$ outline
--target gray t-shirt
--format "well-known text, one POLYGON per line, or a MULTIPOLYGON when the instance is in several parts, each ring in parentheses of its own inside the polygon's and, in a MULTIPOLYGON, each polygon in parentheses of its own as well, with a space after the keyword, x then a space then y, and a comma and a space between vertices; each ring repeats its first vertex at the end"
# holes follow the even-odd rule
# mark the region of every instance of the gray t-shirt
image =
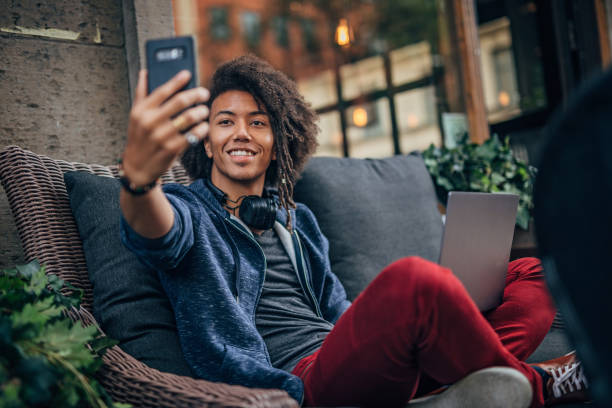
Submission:
POLYGON ((320 347, 333 325, 316 315, 300 285, 296 272, 286 251, 275 231, 271 229, 255 237, 262 248, 266 257, 267 267, 263 289, 256 311, 255 320, 257 329, 262 336, 268 349, 273 366, 290 372, 301 359, 313 353, 320 347))

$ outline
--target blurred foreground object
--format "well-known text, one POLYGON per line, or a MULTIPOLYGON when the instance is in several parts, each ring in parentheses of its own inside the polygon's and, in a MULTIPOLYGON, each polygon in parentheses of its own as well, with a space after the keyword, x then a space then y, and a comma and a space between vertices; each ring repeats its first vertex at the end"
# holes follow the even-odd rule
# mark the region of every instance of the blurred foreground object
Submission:
POLYGON ((585 84, 570 101, 564 111, 557 113, 547 130, 547 144, 542 155, 534 191, 536 235, 545 270, 547 282, 556 303, 564 318, 571 340, 584 364, 590 384, 591 395, 597 406, 612 407, 612 331, 610 327, 612 282, 610 255, 612 251, 612 215, 610 203, 612 198, 612 70, 585 84))

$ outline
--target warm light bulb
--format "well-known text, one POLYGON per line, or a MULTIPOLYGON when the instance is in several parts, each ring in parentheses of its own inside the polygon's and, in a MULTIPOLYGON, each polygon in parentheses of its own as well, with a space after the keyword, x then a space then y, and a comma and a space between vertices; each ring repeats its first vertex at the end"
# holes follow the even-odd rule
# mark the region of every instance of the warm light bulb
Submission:
POLYGON ((509 94, 505 91, 501 91, 498 96, 498 100, 499 104, 503 107, 505 107, 509 106, 510 102, 510 98, 509 94))
POLYGON ((352 117, 353 117, 353 123, 358 127, 363 127, 367 125, 368 121, 368 115, 366 110, 362 107, 358 107, 354 109, 352 117))
POLYGON ((340 132, 334 132, 331 138, 332 142, 332 144, 335 146, 341 146, 343 141, 342 133, 340 132))
POLYGON ((342 18, 340 21, 336 29, 335 39, 337 44, 341 46, 345 46, 350 44, 351 40, 350 30, 347 19, 342 18))
POLYGON ((415 128, 419 126, 420 122, 419 118, 414 114, 409 114, 407 117, 407 121, 409 128, 415 128))

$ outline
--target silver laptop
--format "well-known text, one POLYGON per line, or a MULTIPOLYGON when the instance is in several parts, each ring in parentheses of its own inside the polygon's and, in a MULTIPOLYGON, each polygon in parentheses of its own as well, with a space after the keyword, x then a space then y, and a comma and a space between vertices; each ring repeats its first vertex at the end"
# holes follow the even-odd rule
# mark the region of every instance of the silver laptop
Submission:
POLYGON ((482 311, 490 310, 501 303, 504 288, 513 236, 519 197, 513 194, 490 193, 451 192, 448 196, 445 225, 440 254, 439 264, 448 268, 459 278, 478 307, 482 311))

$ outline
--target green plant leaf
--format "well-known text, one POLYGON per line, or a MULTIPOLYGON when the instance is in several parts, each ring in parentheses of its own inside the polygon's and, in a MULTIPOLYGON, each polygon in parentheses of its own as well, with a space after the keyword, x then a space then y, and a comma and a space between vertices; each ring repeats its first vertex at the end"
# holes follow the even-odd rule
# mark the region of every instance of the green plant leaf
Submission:
POLYGON ((528 209, 524 207, 519 206, 518 210, 517 211, 517 225, 524 230, 528 230, 530 217, 528 209))
POLYGON ((118 342, 120 341, 105 336, 94 339, 90 342, 89 343, 90 346, 96 354, 97 354, 106 349, 114 346, 120 343, 118 342))
POLYGON ((476 191, 484 191, 484 187, 483 182, 484 180, 486 183, 487 178, 485 177, 482 178, 478 180, 471 181, 469 185, 469 190, 476 191))
POLYGON ((22 307, 25 302, 29 299, 29 296, 23 291, 27 283, 16 275, 3 274, 5 275, 0 275, 0 307, 7 309, 18 309, 22 307))
POLYGON ((79 391, 78 384, 73 378, 69 377, 69 380, 64 382, 63 386, 60 389, 60 394, 55 398, 58 402, 61 401, 62 405, 69 407, 73 407, 77 406, 81 398, 79 391))
POLYGON ((53 306, 53 297, 48 297, 34 303, 27 303, 22 310, 12 314, 12 322, 14 327, 24 326, 30 324, 36 326, 42 326, 50 319, 61 315, 62 309, 56 306, 53 306))
POLYGON ((35 272, 31 275, 29 283, 26 287, 26 290, 30 291, 38 297, 46 287, 48 280, 44 270, 44 268, 40 268, 35 272))
POLYGON ((487 161, 491 161, 492 160, 496 157, 497 153, 494 146, 490 144, 485 143, 475 148, 474 153, 475 155, 483 160, 487 161))
POLYGON ((44 340, 44 345, 45 349, 56 353, 64 359, 78 368, 82 367, 86 367, 92 363, 95 357, 84 345, 92 340, 95 334, 97 334, 97 328, 94 326, 83 327, 79 324, 74 324, 69 320, 61 320, 45 327, 41 335, 44 340))
POLYGON ((503 184, 506 179, 502 174, 495 172, 494 171, 491 175, 491 180, 493 184, 498 185, 503 184))
POLYGON ((6 274, 4 275, 0 275, 0 293, 5 294, 17 290, 22 290, 25 286, 27 283, 17 278, 13 274, 13 276, 6 274))
POLYGON ((16 379, 0 385, 0 407, 5 408, 21 408, 25 406, 24 402, 19 397, 21 386, 20 382, 16 379))
POLYGON ((48 405, 52 395, 52 389, 56 384, 58 377, 57 371, 43 358, 39 356, 32 356, 21 360, 15 371, 18 376, 23 379, 28 379, 28 381, 22 382, 20 394, 21 398, 29 405, 37 406, 48 405))
POLYGON ((450 182, 447 178, 442 176, 438 176, 436 180, 438 185, 439 185, 448 191, 451 191, 453 188, 453 183, 450 182))
POLYGON ((48 274, 48 283, 52 290, 55 291, 60 291, 61 289, 64 285, 64 281, 54 274, 48 274))
POLYGON ((464 166, 463 162, 452 163, 451 170, 453 172, 463 172, 464 170, 464 166))
POLYGON ((34 260, 29 263, 24 265, 17 265, 15 268, 21 276, 29 280, 35 274, 41 269, 41 267, 37 260, 34 260))

